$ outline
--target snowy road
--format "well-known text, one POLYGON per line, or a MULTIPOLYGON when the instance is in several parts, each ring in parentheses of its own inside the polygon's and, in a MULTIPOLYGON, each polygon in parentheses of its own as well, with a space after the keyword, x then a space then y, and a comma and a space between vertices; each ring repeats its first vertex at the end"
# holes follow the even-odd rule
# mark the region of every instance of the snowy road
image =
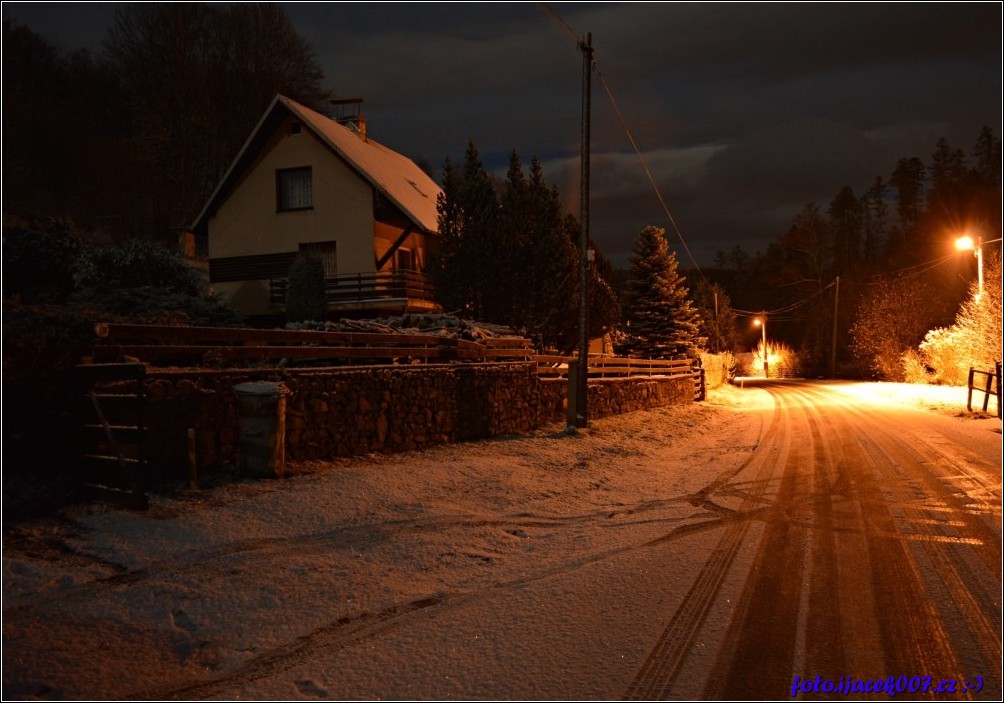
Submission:
MULTIPOLYGON (((698 698, 791 699, 796 676, 810 699, 816 681, 854 686, 891 676, 905 687, 945 687, 936 699, 1000 698, 1001 689, 1001 422, 960 417, 900 403, 896 385, 789 382, 719 390, 705 403, 598 420, 574 437, 552 429, 532 435, 443 447, 419 453, 302 465, 283 482, 242 482, 171 499, 155 498, 150 514, 136 514, 94 507, 12 530, 4 536, 4 698, 293 699, 620 699, 698 698)), ((849 699, 890 697, 852 692, 849 699)), ((926 697, 906 690, 899 699, 926 697)))

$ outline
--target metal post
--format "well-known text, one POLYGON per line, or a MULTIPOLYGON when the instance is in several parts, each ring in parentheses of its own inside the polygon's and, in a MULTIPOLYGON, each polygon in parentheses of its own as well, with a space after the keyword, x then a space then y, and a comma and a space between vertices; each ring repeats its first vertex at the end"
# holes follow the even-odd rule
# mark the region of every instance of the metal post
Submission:
POLYGON ((568 361, 568 378, 566 403, 567 417, 567 427, 570 431, 576 427, 576 421, 578 404, 577 399, 579 391, 578 378, 578 360, 573 358, 568 361))
POLYGON ((831 353, 830 366, 831 378, 836 378, 836 356, 837 342, 838 320, 839 291, 840 277, 836 275, 832 331, 831 353))
POLYGON ((582 98, 581 169, 580 180, 581 192, 579 293, 580 293, 578 363, 576 378, 576 402, 575 427, 582 428, 587 426, 588 331, 588 251, 589 227, 590 103, 592 56, 591 33, 587 33, 584 40, 580 42, 579 46, 583 53, 582 98))
POLYGON ((764 357, 763 360, 763 364, 765 376, 765 380, 769 378, 769 368, 767 343, 766 332, 766 313, 762 312, 762 348, 764 357))
POLYGON ((982 248, 982 238, 980 235, 977 239, 976 250, 976 255, 978 263, 978 288, 977 301, 982 298, 984 290, 983 265, 982 248))

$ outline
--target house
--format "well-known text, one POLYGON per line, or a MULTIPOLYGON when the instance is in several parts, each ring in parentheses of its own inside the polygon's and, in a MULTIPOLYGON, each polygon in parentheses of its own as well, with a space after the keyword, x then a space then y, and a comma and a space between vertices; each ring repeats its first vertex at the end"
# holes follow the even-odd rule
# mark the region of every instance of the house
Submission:
POLYGON ((208 242, 210 284, 226 301, 252 319, 278 318, 284 314, 285 288, 290 265, 300 253, 312 253, 324 263, 329 309, 333 315, 436 310, 430 288, 423 273, 438 238, 437 196, 443 191, 414 161, 368 138, 361 114, 339 122, 279 94, 272 102, 193 225, 194 233, 208 242))

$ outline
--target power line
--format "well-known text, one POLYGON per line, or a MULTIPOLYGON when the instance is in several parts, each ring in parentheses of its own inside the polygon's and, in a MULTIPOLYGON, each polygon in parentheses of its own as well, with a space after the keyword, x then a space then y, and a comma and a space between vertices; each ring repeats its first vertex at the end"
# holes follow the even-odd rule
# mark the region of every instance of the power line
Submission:
POLYGON ((668 219, 672 225, 683 247, 697 271, 704 277, 703 272, 696 261, 667 205, 642 153, 638 147, 629 127, 596 61, 596 72, 621 123, 623 129, 629 141, 640 161, 646 175, 668 219))
POLYGON ((877 274, 872 277, 883 279, 866 283, 869 285, 880 285, 886 281, 885 279, 893 278, 898 281, 907 280, 916 276, 921 275, 941 265, 954 258, 951 254, 941 258, 921 263, 892 272, 877 274))
MULTIPOLYGON (((671 213, 646 161, 614 96, 594 56, 592 65, 620 122, 622 128, 628 140, 637 156, 662 208, 679 240, 698 273, 707 280, 686 242, 680 229, 671 213)), ((540 10, 547 16, 574 41, 578 44, 581 40, 564 20, 546 3, 535 3, 540 10)))
POLYGON ((538 2, 534 4, 557 25, 561 29, 569 35, 571 39, 577 43, 580 41, 580 38, 571 28, 547 3, 538 2))
POLYGON ((808 303, 836 284, 834 280, 822 288, 805 298, 777 309, 760 311, 750 311, 733 308, 733 312, 741 317, 757 317, 762 315, 770 317, 774 317, 788 313, 808 303))

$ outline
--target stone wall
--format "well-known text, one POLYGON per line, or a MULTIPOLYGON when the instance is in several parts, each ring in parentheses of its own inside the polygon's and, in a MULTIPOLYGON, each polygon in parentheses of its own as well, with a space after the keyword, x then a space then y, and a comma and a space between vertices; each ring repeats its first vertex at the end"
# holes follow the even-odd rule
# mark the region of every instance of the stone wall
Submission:
MULTIPOLYGON (((193 428, 200 472, 236 462, 239 457, 239 401, 232 388, 247 381, 279 381, 289 390, 286 399, 286 455, 291 460, 334 458, 376 452, 387 453, 420 449, 438 444, 526 432, 550 423, 566 423, 567 381, 538 378, 532 363, 514 363, 326 368, 316 370, 151 372, 146 381, 146 421, 150 430, 149 455, 156 458, 166 476, 184 476, 187 466, 187 428, 193 428)), ((673 404, 688 404, 694 400, 691 378, 634 378, 630 379, 599 379, 589 382, 590 418, 673 404)))

